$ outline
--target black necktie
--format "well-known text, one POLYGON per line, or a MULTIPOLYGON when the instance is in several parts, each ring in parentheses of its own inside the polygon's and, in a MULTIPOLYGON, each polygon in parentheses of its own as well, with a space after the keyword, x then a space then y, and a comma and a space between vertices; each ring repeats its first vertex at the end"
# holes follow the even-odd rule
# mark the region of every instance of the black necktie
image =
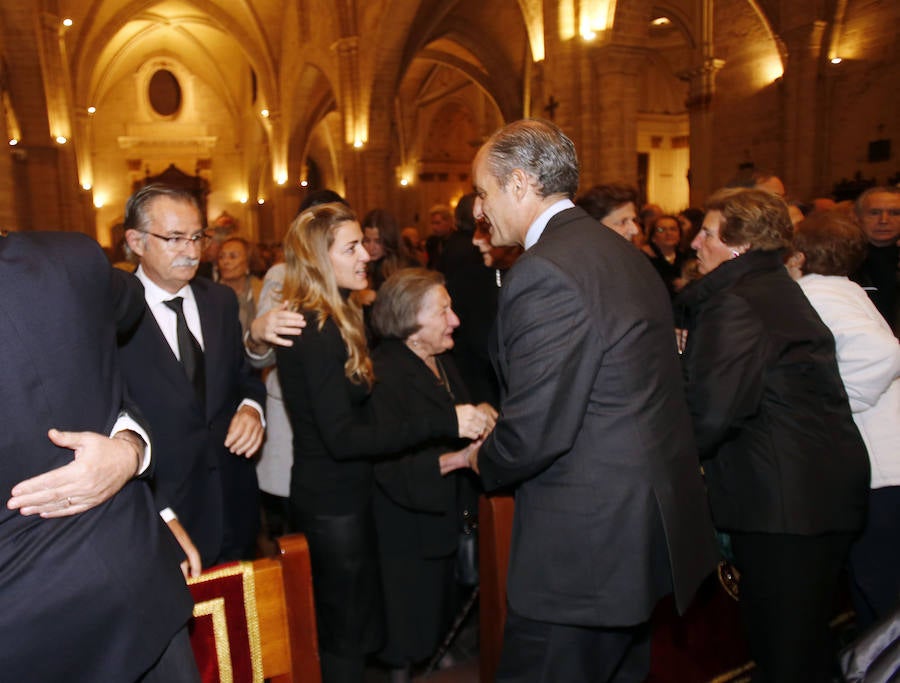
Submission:
POLYGON ((203 351, 200 345, 189 329, 186 320, 183 310, 183 297, 176 297, 163 303, 176 313, 176 331, 180 360, 189 380, 194 387, 195 393, 202 402, 205 397, 205 375, 203 351))

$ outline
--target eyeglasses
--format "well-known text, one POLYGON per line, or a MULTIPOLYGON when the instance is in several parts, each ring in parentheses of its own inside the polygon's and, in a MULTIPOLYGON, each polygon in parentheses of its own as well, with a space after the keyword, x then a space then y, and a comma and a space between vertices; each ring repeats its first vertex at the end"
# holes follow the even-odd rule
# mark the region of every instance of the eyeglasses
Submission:
POLYGON ((174 251, 179 251, 184 249, 189 246, 196 246, 202 250, 207 247, 211 239, 205 232, 201 231, 189 236, 167 236, 159 235, 149 231, 140 231, 165 242, 167 249, 174 251))

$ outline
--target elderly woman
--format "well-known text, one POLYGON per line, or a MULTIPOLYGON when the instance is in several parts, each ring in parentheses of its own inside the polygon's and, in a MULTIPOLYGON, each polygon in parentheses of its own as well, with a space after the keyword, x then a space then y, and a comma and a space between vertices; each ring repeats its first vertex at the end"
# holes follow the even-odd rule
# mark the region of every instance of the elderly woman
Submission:
POLYGON ((228 286, 234 291, 237 297, 239 306, 239 315, 242 331, 246 332, 256 316, 258 302, 262 286, 262 280, 251 274, 249 262, 251 249, 249 243, 241 237, 231 237, 222 242, 217 258, 217 263, 220 283, 228 286))
POLYGON ((788 262, 789 268, 820 317, 835 336, 838 367, 849 398, 854 420, 867 447, 871 465, 871 487, 866 525, 862 534, 854 543, 850 552, 851 593, 859 627, 864 628, 893 611, 900 595, 900 434, 900 347, 889 326, 861 287, 847 277, 859 267, 866 255, 867 239, 851 216, 838 210, 813 215, 798 224, 793 241, 794 252, 788 262))
MULTIPOLYGON (((436 438, 418 446, 396 451, 390 459, 376 464, 374 507, 386 611, 387 640, 378 656, 396 670, 392 681, 403 681, 410 665, 430 657, 450 623, 455 586, 453 569, 459 531, 461 526, 457 503, 458 476, 447 474, 467 464, 468 451, 478 446, 478 441, 461 451, 465 444, 456 438, 436 438)), ((440 273, 422 268, 399 270, 384 283, 373 308, 372 325, 382 340, 372 356, 380 391, 390 395, 393 402, 404 407, 410 419, 428 420, 448 410, 453 404, 470 400, 466 389, 447 352, 454 346, 452 332, 460 325, 440 273)))
POLYGON ((381 454, 396 452, 435 438, 478 437, 491 426, 485 413, 474 406, 447 403, 424 418, 406 411, 407 406, 379 398, 360 309, 348 295, 367 287, 366 265, 370 257, 362 245, 363 233, 353 211, 341 203, 327 203, 307 209, 292 222, 285 239, 286 261, 282 300, 303 314, 307 324, 301 336, 291 338, 292 345, 276 347, 277 368, 292 429, 294 458, 290 486, 290 510, 293 527, 307 536, 310 549, 323 683, 361 683, 366 655, 380 648, 383 638, 382 603, 371 502, 374 484, 372 460, 381 454))
POLYGON ((761 190, 725 190, 708 199, 703 227, 693 243, 703 277, 686 287, 676 302, 686 309, 687 342, 684 352, 687 397, 692 416, 713 518, 718 528, 730 534, 736 564, 741 573, 740 614, 759 681, 818 683, 830 679, 831 663, 828 623, 840 572, 854 534, 862 527, 870 475, 865 447, 854 424, 836 365, 834 339, 782 264, 782 252, 790 243, 792 225, 783 199, 761 190))

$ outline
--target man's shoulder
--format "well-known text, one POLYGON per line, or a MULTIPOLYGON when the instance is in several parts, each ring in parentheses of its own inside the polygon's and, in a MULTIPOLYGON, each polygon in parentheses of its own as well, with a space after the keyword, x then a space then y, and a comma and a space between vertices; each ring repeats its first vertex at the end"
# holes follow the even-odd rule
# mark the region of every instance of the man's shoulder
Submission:
POLYGON ((92 263, 99 261, 109 263, 99 244, 92 238, 82 233, 51 231, 34 231, 32 232, 14 232, 3 238, 4 244, 25 255, 34 254, 35 258, 43 257, 49 260, 63 260, 70 264, 78 264, 87 265, 86 261, 92 263))

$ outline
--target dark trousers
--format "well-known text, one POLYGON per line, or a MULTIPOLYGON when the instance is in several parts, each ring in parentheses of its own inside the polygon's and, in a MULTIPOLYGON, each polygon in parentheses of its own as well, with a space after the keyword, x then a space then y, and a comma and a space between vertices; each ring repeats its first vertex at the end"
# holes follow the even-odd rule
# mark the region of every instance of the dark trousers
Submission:
POLYGON ((648 624, 624 628, 588 627, 556 624, 529 619, 508 608, 502 651, 496 678, 497 683, 636 683, 644 681, 650 670, 650 637, 648 624))
POLYGON ((864 629, 894 610, 900 597, 900 486, 871 489, 866 525, 862 534, 851 546, 850 554, 851 594, 859 628, 864 629))
POLYGON ((298 514, 295 520, 298 530, 306 535, 309 544, 313 578, 313 586, 323 683, 359 683, 362 679, 367 654, 374 652, 382 645, 384 637, 383 606, 380 575, 376 547, 376 534, 371 509, 367 507, 357 513, 337 515, 298 514))
POLYGON ((828 623, 834 612, 838 578, 847 556, 852 534, 831 534, 808 536, 786 534, 732 533, 731 538, 736 564, 741 573, 740 592, 740 617, 751 654, 757 665, 753 681, 769 683, 819 683, 830 680, 834 665, 833 643, 828 623))
POLYGON ((138 683, 200 683, 201 680, 190 643, 187 625, 176 633, 163 653, 150 669, 138 679, 138 683))

